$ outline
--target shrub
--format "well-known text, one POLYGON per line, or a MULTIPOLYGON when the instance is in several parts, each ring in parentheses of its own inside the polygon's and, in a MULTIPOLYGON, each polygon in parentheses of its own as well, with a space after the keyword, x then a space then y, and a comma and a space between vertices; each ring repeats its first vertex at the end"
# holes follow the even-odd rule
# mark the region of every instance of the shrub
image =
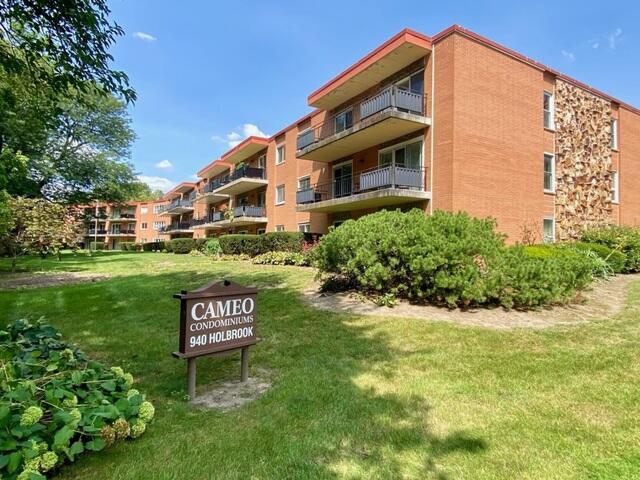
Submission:
POLYGON ((278 251, 285 252, 293 252, 300 253, 303 251, 304 237, 303 233, 299 232, 268 232, 262 236, 262 242, 261 253, 278 251))
POLYGON ((622 272, 627 273, 640 272, 640 228, 613 226, 607 227, 587 230, 583 232, 582 239, 583 242, 599 244, 606 246, 613 250, 618 251, 625 255, 625 263, 622 272))
POLYGON ((198 239, 194 239, 195 245, 195 249, 201 252, 202 252, 206 243, 208 239, 206 238, 196 238, 198 239))
POLYGON ((245 254, 252 257, 264 252, 263 251, 262 235, 241 234, 222 235, 218 239, 223 253, 232 255, 241 254, 245 254))
POLYGON ((381 211, 353 220, 349 220, 323 237, 313 254, 314 264, 326 281, 335 282, 335 276, 341 277, 340 282, 364 290, 377 297, 387 293, 417 301, 426 301, 454 306, 497 304, 507 307, 526 308, 566 300, 578 289, 583 288, 593 279, 594 261, 586 255, 575 251, 557 252, 550 247, 505 247, 503 236, 495 231, 495 222, 490 219, 475 219, 464 213, 436 212, 428 217, 419 209, 404 213, 397 211, 381 211))
POLYGON ((614 273, 619 273, 623 272, 625 268, 626 258, 624 254, 617 250, 614 250, 603 244, 580 242, 576 242, 570 245, 574 248, 581 251, 589 251, 594 253, 608 264, 614 273))
POLYGON ((196 244, 193 238, 177 238, 173 239, 169 242, 170 248, 167 249, 176 254, 187 254, 194 250, 196 244))
POLYGON ((72 462, 81 454, 91 451, 100 451, 116 442, 140 436, 154 415, 154 407, 137 390, 132 389, 133 377, 118 367, 109 368, 103 364, 90 360, 75 346, 62 341, 59 333, 41 320, 33 324, 19 319, 0 332, 0 350, 3 360, 3 374, 0 378, 0 443, 2 450, 0 457, 0 478, 43 478, 65 462, 72 462))
POLYGON ((304 255, 296 252, 274 251, 270 252, 266 252, 255 257, 253 259, 252 263, 257 264, 282 265, 288 265, 305 266, 309 265, 304 255))
POLYGON ((120 245, 120 249, 124 251, 134 251, 135 249, 135 243, 133 242, 121 242, 120 245))
POLYGON ((142 250, 146 252, 154 251, 158 251, 159 242, 146 242, 142 244, 142 250))
POLYGON ((211 238, 206 241, 204 245, 203 252, 208 256, 212 256, 216 257, 220 255, 222 251, 219 240, 215 238, 211 238))
POLYGON ((105 242, 97 242, 93 241, 91 242, 90 243, 90 250, 104 250, 105 248, 105 242))
MULTIPOLYGON (((567 257, 573 257, 578 256, 583 257, 582 260, 589 262, 592 267, 592 275, 595 277, 607 277, 613 275, 615 271, 605 258, 601 258, 597 253, 583 246, 573 243, 560 243, 556 244, 526 246, 522 249, 528 257, 541 259, 554 258, 562 256, 567 257)), ((609 248, 603 247, 604 248, 610 252, 609 248)))

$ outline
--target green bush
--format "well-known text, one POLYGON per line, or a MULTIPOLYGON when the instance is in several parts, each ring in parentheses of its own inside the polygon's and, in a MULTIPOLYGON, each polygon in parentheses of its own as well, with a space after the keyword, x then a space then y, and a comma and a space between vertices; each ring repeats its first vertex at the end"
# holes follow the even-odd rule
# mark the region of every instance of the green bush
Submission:
POLYGON ((640 228, 625 227, 617 226, 607 227, 587 230, 583 232, 582 239, 583 242, 599 244, 604 245, 611 249, 622 253, 625 257, 625 264, 622 272, 627 273, 640 272, 640 228))
MULTIPOLYGON (((523 251, 528 257, 540 259, 563 257, 573 257, 577 256, 582 257, 580 260, 589 262, 592 268, 592 275, 595 277, 607 277, 616 273, 613 267, 609 264, 605 258, 601 258, 599 254, 587 247, 588 244, 579 245, 576 243, 558 243, 556 244, 551 244, 527 246, 523 247, 523 251)), ((611 251, 603 246, 609 252, 611 251)))
POLYGON ((263 252, 263 244, 262 235, 244 234, 221 235, 218 239, 223 253, 232 255, 245 254, 253 257, 263 252))
POLYGON ((349 220, 325 235, 313 252, 314 264, 325 281, 350 285, 376 296, 389 294, 417 301, 445 304, 451 307, 496 304, 511 308, 526 308, 566 300, 577 290, 583 288, 593 279, 594 260, 586 255, 571 251, 559 253, 544 247, 529 248, 504 246, 504 236, 495 231, 495 222, 490 219, 475 219, 464 213, 436 212, 428 217, 420 210, 415 209, 409 212, 383 211, 364 216, 357 220, 349 220))
POLYGON ((257 264, 280 265, 286 265, 307 266, 308 263, 305 257, 302 253, 281 251, 273 251, 271 252, 266 252, 255 257, 253 259, 252 263, 257 264))
POLYGON ((574 248, 581 251, 590 251, 606 262, 614 273, 622 273, 625 269, 626 258, 624 254, 617 250, 614 250, 603 244, 580 242, 569 244, 574 248))
POLYGON ((196 245, 194 239, 190 238, 177 238, 173 239, 169 242, 170 248, 166 249, 176 254, 186 254, 190 252, 195 249, 196 245))
POLYGON ((198 251, 203 252, 204 248, 205 245, 208 239, 206 238, 196 238, 198 239, 194 239, 195 245, 195 249, 198 251))
POLYGON ((221 248, 220 243, 217 238, 208 238, 204 245, 203 252, 204 253, 209 256, 213 256, 215 257, 219 256, 222 252, 221 248))
POLYGON ((105 250, 105 242, 97 242, 94 241, 90 242, 90 250, 105 250))
POLYGON ((41 320, 33 324, 19 319, 0 331, 0 349, 3 373, 0 377, 0 477, 10 479, 44 479, 64 463, 75 461, 79 455, 92 451, 99 451, 117 442, 143 434, 154 415, 154 406, 132 387, 134 378, 119 367, 109 368, 103 364, 90 360, 75 346, 62 341, 59 333, 41 320))
POLYGON ((300 253, 303 251, 304 237, 303 233, 299 232, 268 232, 262 236, 262 242, 261 253, 270 252, 293 252, 300 253))
POLYGON ((135 249, 135 243, 133 242, 121 242, 120 245, 120 249, 124 251, 134 251, 135 249))

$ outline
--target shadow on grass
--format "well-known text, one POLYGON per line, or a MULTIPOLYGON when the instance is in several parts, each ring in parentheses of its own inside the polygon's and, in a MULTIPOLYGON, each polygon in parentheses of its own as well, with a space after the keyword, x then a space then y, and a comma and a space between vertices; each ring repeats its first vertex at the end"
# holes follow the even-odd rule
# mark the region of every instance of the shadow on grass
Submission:
MULTIPOLYGON (((62 478, 204 478, 446 478, 446 457, 457 452, 480 453, 488 448, 483 440, 459 431, 442 436, 431 431, 429 399, 410 393, 405 387, 406 378, 395 378, 388 373, 397 357, 406 353, 394 349, 389 334, 356 316, 313 310, 302 302, 297 291, 288 286, 290 274, 281 268, 240 273, 229 264, 218 264, 208 274, 185 272, 157 273, 149 272, 107 280, 98 284, 73 285, 55 289, 0 294, 3 323, 19 317, 42 315, 90 354, 108 363, 122 365, 138 379, 138 388, 147 393, 157 406, 157 419, 143 438, 96 455, 85 456, 76 465, 62 469, 62 478), (252 350, 251 367, 253 373, 263 369, 270 372, 273 387, 256 401, 236 411, 226 413, 190 408, 184 401, 186 364, 169 356, 177 348, 179 313, 178 302, 170 296, 182 289, 192 289, 215 278, 224 277, 265 289, 258 294, 258 333, 265 340, 252 350), (375 382, 391 382, 390 393, 375 382)), ((203 388, 215 382, 238 378, 238 355, 218 359, 202 358, 198 365, 198 384, 203 388)))

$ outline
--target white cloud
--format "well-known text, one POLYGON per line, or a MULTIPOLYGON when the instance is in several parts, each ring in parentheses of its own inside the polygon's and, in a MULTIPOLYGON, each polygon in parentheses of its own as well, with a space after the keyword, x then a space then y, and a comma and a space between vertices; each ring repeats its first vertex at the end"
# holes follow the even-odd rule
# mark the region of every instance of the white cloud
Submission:
POLYGON ((609 48, 612 49, 616 49, 617 43, 618 40, 622 33, 622 29, 618 28, 616 30, 608 35, 608 40, 609 48))
POLYGON ((246 123, 240 127, 231 132, 230 132, 223 136, 217 135, 212 136, 213 141, 221 143, 226 143, 229 148, 233 148, 243 141, 246 138, 251 136, 268 137, 269 135, 263 132, 256 124, 246 123))
POLYGON ((166 170, 173 169, 173 164, 168 160, 164 159, 154 165, 156 167, 154 168, 162 169, 166 170))
POLYGON ((200 179, 200 178, 197 174, 193 174, 190 176, 190 180, 191 179, 195 181, 199 181, 200 179))
POLYGON ((152 190, 161 190, 165 192, 169 190, 174 186, 174 182, 166 178, 162 177, 154 176, 138 175, 138 179, 142 182, 146 183, 152 190))
POLYGON ((132 34, 134 37, 144 41, 147 42, 152 42, 157 40, 157 38, 150 34, 143 32, 136 32, 132 34))
POLYGON ((596 40, 597 41, 591 41, 591 45, 593 49, 598 49, 600 45, 600 42, 596 40))
POLYGON ((563 50, 561 50, 561 53, 564 58, 570 62, 575 62, 576 58, 574 53, 569 51, 563 50))

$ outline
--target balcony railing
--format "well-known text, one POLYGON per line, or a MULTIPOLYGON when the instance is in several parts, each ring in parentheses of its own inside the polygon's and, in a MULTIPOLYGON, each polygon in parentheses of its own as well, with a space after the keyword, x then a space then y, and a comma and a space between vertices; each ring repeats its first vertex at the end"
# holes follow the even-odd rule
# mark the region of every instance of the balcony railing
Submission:
POLYGON ((265 173, 263 168, 244 166, 239 168, 238 168, 232 173, 226 177, 221 181, 221 186, 242 178, 246 178, 265 179, 265 173))
POLYGON ((317 142, 348 129, 363 120, 375 114, 388 109, 392 109, 422 115, 424 111, 425 96, 396 86, 390 86, 371 97, 355 103, 351 107, 351 119, 347 120, 344 114, 345 110, 336 115, 330 117, 320 124, 299 134, 297 138, 297 149, 301 150, 317 142), (341 121, 336 121, 339 117, 341 121))
POLYGON ((192 225, 194 226, 212 223, 218 222, 224 219, 224 213, 217 211, 219 212, 212 212, 205 216, 193 220, 192 225))
POLYGON ((409 168, 397 165, 389 165, 363 171, 355 175, 350 175, 336 179, 328 183, 321 184, 298 190, 296 194, 296 204, 305 204, 346 197, 356 194, 388 188, 394 188, 420 190, 424 190, 425 168, 409 168))
POLYGON ((234 217, 266 217, 266 211, 264 207, 260 206, 238 206, 234 208, 234 217))
POLYGON ((226 177, 222 177, 224 178, 217 178, 211 181, 198 191, 199 194, 202 195, 211 193, 218 188, 223 185, 224 185, 226 177))
POLYGON ((109 231, 108 235, 135 235, 135 229, 122 229, 118 230, 113 230, 109 231))
POLYGON ((193 206, 193 201, 191 200, 179 199, 173 201, 168 205, 166 210, 170 210, 176 208, 192 208, 193 206))
POLYGON ((107 234, 107 230, 105 229, 98 229, 97 231, 94 229, 88 229, 86 232, 87 235, 96 235, 103 236, 107 234))
POLYGON ((160 229, 160 232, 168 232, 180 230, 190 230, 192 227, 192 222, 179 222, 181 223, 176 223, 165 226, 160 229))

